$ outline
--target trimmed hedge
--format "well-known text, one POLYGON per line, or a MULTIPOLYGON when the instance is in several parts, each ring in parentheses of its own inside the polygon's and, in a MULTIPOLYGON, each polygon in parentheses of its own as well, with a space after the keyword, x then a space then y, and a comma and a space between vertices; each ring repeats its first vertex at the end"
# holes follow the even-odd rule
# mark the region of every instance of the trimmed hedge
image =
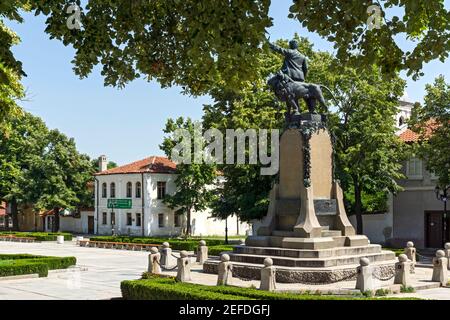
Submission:
POLYGON ((40 256, 25 254, 0 254, 0 277, 39 273, 39 277, 46 277, 48 274, 48 270, 65 269, 76 264, 76 257, 62 257, 40 256))
POLYGON ((57 240, 57 236, 64 236, 64 240, 71 241, 73 237, 71 233, 57 233, 35 232, 0 232, 0 236, 5 236, 12 235, 16 237, 32 237, 36 239, 38 241, 55 241, 57 240))
MULTIPOLYGON (((121 284, 122 297, 126 300, 355 300, 374 299, 378 300, 381 298, 373 298, 349 296, 340 296, 324 295, 306 294, 280 293, 257 290, 257 289, 228 286, 208 286, 196 284, 178 282, 172 277, 153 277, 148 275, 142 280, 133 280, 123 281, 121 284)), ((400 298, 383 298, 396 300, 400 298)))
POLYGON ((208 248, 208 254, 213 256, 217 256, 220 255, 221 252, 228 251, 233 251, 233 246, 225 245, 221 245, 217 246, 212 246, 208 248))
MULTIPOLYGON (((91 241, 116 242, 130 243, 151 244, 161 244, 165 242, 169 243, 172 249, 179 250, 196 251, 198 246, 199 240, 195 239, 189 239, 185 240, 181 239, 176 239, 143 237, 114 236, 99 236, 90 238, 91 241)), ((216 246, 224 244, 224 240, 214 239, 207 239, 205 243, 209 246, 216 246)))

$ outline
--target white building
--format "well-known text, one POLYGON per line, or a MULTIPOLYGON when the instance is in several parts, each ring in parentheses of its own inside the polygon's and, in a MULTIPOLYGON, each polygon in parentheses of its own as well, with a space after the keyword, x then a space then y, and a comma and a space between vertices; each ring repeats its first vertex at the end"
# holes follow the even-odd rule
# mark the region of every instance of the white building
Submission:
MULTIPOLYGON (((86 231, 101 235, 109 235, 113 233, 123 235, 150 236, 173 236, 180 235, 186 226, 186 215, 178 215, 163 202, 165 195, 175 193, 176 165, 167 158, 154 156, 106 171, 107 161, 105 156, 100 156, 100 171, 95 176, 95 210, 92 215, 86 213, 82 229, 86 231)), ((191 217, 192 235, 225 235, 226 221, 212 218, 209 210, 202 212, 192 212, 191 217)), ((229 217, 228 222, 228 235, 244 235, 251 227, 246 223, 240 223, 236 217, 229 217)))

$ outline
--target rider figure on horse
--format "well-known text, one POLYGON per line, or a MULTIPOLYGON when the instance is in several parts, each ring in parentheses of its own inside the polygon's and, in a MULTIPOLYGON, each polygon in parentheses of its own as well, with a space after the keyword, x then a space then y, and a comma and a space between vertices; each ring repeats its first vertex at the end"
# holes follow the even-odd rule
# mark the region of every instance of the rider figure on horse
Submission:
POLYGON ((306 57, 298 51, 298 42, 295 40, 291 40, 289 43, 289 49, 283 48, 271 43, 268 44, 272 50, 276 52, 284 55, 284 60, 283 65, 281 71, 285 74, 289 76, 293 81, 305 82, 307 76, 308 70, 308 65, 306 57))

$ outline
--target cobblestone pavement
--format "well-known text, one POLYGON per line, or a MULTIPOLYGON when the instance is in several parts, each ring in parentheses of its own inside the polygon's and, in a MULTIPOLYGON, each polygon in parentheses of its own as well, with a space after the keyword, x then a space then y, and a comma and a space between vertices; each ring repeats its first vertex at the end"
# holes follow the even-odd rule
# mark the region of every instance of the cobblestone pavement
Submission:
MULTIPOLYGON (((56 256, 75 256, 77 260, 77 267, 66 271, 59 271, 51 272, 47 278, 32 278, 8 280, 0 280, 0 300, 26 299, 31 300, 57 300, 61 299, 76 300, 92 300, 116 298, 121 296, 120 287, 120 282, 124 280, 138 279, 142 273, 146 270, 148 253, 144 252, 93 248, 83 248, 76 246, 74 242, 69 242, 59 245, 54 242, 28 243, 0 242, 0 253, 26 253, 56 256)), ((356 281, 346 281, 341 283, 322 285, 277 284, 277 289, 281 291, 303 291, 308 290, 312 292, 333 293, 339 294, 353 289, 356 281)), ((409 294, 396 294, 397 297, 404 296, 431 299, 450 300, 450 288, 437 288, 424 290, 409 294)), ((202 267, 193 263, 192 282, 208 285, 216 285, 217 275, 201 273, 202 267)), ((428 284, 431 277, 432 269, 426 268, 416 268, 415 283, 428 284)), ((233 277, 233 285, 248 287, 252 286, 259 287, 259 281, 244 281, 233 277)), ((163 273, 175 275, 176 271, 163 273)))

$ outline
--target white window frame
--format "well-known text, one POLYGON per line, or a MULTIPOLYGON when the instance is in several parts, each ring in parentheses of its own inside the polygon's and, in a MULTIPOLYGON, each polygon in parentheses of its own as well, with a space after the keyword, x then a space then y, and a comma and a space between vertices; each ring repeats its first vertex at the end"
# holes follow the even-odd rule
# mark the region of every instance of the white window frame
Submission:
POLYGON ((406 161, 406 175, 409 180, 422 180, 423 178, 423 161, 419 158, 413 157, 406 161), (420 163, 420 174, 410 174, 410 164, 414 159, 416 162, 415 166, 416 165, 417 167, 417 163, 420 163))

